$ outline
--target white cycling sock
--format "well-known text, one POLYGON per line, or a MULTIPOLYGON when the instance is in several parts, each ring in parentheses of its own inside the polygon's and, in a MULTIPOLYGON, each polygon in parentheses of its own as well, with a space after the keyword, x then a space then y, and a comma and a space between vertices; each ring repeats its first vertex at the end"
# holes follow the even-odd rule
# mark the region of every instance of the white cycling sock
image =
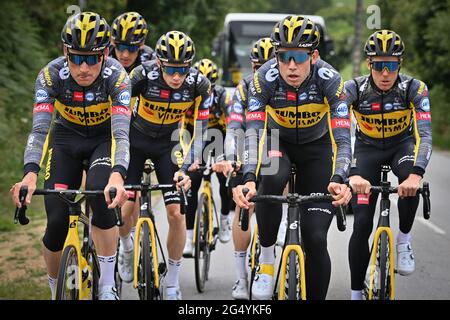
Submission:
POLYGON ((247 251, 234 251, 235 264, 237 272, 237 279, 247 279, 247 275, 248 277, 246 262, 247 264, 246 256, 247 258, 247 251))
POLYGON ((128 252, 132 250, 133 250, 134 245, 133 240, 131 233, 130 232, 127 236, 123 237, 121 235, 120 240, 120 245, 123 247, 124 251, 128 252))
POLYGON ((397 243, 402 243, 411 242, 412 236, 411 237, 411 232, 406 233, 406 234, 402 232, 399 229, 399 232, 397 236, 397 243))
POLYGON ((55 293, 56 283, 57 279, 53 278, 49 275, 48 276, 48 280, 51 291, 51 299, 54 300, 55 300, 55 293))
POLYGON ((260 264, 269 264, 273 265, 275 261, 275 256, 274 249, 275 245, 273 245, 269 247, 265 247, 261 246, 261 254, 259 260, 260 264))
POLYGON ((351 300, 363 300, 362 291, 363 290, 351 290, 351 300))
POLYGON ((179 273, 181 268, 181 264, 182 260, 174 260, 170 258, 168 260, 168 268, 164 283, 166 287, 177 287, 179 284, 179 273))
POLYGON ((114 274, 116 259, 116 255, 112 255, 114 256, 98 256, 99 263, 100 265, 100 269, 101 275, 99 281, 99 287, 106 286, 115 286, 115 279, 114 274))
POLYGON ((191 229, 187 229, 186 232, 186 239, 190 239, 192 242, 193 236, 193 231, 195 230, 191 229))

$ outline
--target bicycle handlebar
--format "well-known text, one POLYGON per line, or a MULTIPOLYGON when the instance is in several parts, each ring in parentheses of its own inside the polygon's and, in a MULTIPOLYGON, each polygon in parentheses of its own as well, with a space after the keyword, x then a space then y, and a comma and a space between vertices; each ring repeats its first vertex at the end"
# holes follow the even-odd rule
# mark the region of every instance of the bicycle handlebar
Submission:
MULTIPOLYGON (((115 224, 120 227, 124 225, 121 213, 121 208, 117 205, 114 209, 114 211, 116 218, 117 223, 115 224)), ((109 190, 109 195, 112 203, 117 194, 117 190, 115 187, 111 187, 109 190)))
MULTIPOLYGON (((298 204, 302 204, 308 202, 331 202, 335 200, 331 194, 314 194, 307 196, 303 196, 295 193, 293 194, 288 194, 287 196, 271 195, 258 195, 254 196, 251 200, 253 202, 264 202, 279 203, 298 204)), ((345 231, 346 227, 346 213, 347 209, 346 206, 340 205, 336 213, 337 225, 339 231, 345 231)), ((246 231, 248 228, 249 217, 248 210, 241 208, 240 213, 239 220, 239 224, 242 230, 246 231)), ((246 196, 249 190, 244 187, 243 192, 244 196, 246 196)))
MULTIPOLYGON (((427 182, 423 182, 423 186, 417 190, 417 194, 418 193, 422 195, 423 203, 423 213, 424 219, 428 220, 430 218, 431 214, 431 209, 430 192, 429 183, 427 182)), ((398 193, 398 187, 376 186, 371 186, 370 190, 372 191, 370 192, 386 193, 391 194, 398 193)))

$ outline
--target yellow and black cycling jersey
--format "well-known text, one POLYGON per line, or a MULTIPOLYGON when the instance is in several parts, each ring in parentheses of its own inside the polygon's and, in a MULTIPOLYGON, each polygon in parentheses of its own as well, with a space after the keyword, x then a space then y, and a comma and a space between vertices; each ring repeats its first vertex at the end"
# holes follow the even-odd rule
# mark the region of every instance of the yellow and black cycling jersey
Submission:
MULTIPOLYGON (((208 100, 205 104, 209 105, 208 129, 214 128, 218 129, 225 133, 226 129, 226 122, 227 116, 228 106, 231 100, 230 93, 227 92, 225 88, 219 85, 215 85, 208 100)), ((194 119, 193 114, 191 109, 186 114, 184 122, 185 127, 191 132, 193 127, 194 119)))
POLYGON ((379 90, 374 83, 372 77, 368 75, 349 80, 345 84, 346 99, 352 110, 357 124, 356 133, 357 139, 384 150, 394 148, 403 141, 415 137, 415 155, 414 172, 423 175, 431 155, 432 145, 431 120, 430 105, 427 86, 421 81, 399 73, 398 78, 391 90, 384 92, 379 90))
POLYGON ((182 167, 182 170, 187 170, 189 162, 201 156, 201 149, 203 145, 202 136, 207 127, 209 115, 209 108, 210 84, 209 80, 200 73, 195 68, 191 68, 186 78, 181 86, 177 89, 173 89, 164 81, 161 69, 155 60, 151 60, 143 63, 132 71, 130 75, 132 87, 132 93, 133 101, 138 98, 138 102, 134 107, 132 116, 131 125, 133 126, 144 134, 153 138, 159 138, 171 140, 172 133, 177 130, 186 113, 190 110, 194 116, 195 130, 190 145, 194 144, 194 148, 189 148, 185 163, 182 167))
POLYGON ((331 136, 334 160, 332 181, 342 183, 346 178, 351 159, 350 130, 350 124, 348 106, 343 96, 344 84, 340 75, 333 67, 323 60, 319 60, 314 64, 312 64, 310 73, 299 88, 292 87, 280 76, 276 57, 261 66, 254 74, 248 90, 248 104, 246 116, 246 137, 243 172, 244 176, 244 182, 256 180, 256 175, 260 162, 260 147, 259 143, 265 133, 260 133, 277 129, 277 135, 281 140, 294 145, 306 144, 318 140, 327 134, 331 136))
POLYGON ((33 125, 24 155, 25 173, 32 171, 39 172, 44 146, 50 127, 54 109, 56 109, 55 120, 55 126, 64 131, 87 138, 101 138, 108 137, 113 140, 114 151, 113 158, 113 170, 119 171, 125 177, 129 159, 129 139, 130 107, 131 93, 130 82, 127 72, 116 59, 108 58, 104 61, 100 74, 90 86, 84 87, 78 85, 71 75, 66 57, 59 57, 51 62, 41 70, 37 78, 35 88, 35 102, 33 112, 33 125))

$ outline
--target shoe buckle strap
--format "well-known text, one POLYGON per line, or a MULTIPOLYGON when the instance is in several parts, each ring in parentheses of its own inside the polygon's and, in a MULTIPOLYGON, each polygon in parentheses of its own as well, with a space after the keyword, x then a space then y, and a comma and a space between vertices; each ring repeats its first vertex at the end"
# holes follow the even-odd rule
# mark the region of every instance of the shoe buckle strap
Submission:
POLYGON ((262 274, 266 274, 272 276, 274 275, 274 266, 270 264, 261 264, 259 269, 258 272, 258 273, 262 274))

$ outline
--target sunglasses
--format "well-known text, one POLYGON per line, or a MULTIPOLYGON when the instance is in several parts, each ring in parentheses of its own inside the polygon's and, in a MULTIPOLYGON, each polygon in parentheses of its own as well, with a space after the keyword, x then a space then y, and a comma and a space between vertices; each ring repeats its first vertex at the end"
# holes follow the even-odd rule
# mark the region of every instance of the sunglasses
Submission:
POLYGON ((170 66, 162 65, 161 67, 163 71, 164 72, 169 75, 171 76, 177 73, 181 75, 185 75, 189 72, 190 68, 190 66, 179 66, 181 67, 175 66, 170 66))
POLYGON ((103 53, 92 55, 83 55, 71 53, 69 51, 68 56, 70 61, 76 65, 80 65, 84 62, 85 62, 90 66, 96 65, 97 64, 101 61, 103 54, 103 53))
POLYGON ((140 47, 136 45, 131 45, 119 43, 115 45, 116 50, 117 49, 121 52, 128 50, 130 53, 134 53, 138 51, 140 47))
POLYGON ((294 62, 298 64, 304 62, 308 60, 311 54, 310 52, 298 51, 294 51, 290 50, 292 51, 286 51, 278 52, 277 54, 280 61, 284 63, 289 63, 291 59, 294 59, 294 62))
POLYGON ((384 71, 386 68, 388 72, 394 72, 398 70, 400 66, 400 62, 398 61, 372 61, 371 64, 373 70, 380 72, 384 71))

